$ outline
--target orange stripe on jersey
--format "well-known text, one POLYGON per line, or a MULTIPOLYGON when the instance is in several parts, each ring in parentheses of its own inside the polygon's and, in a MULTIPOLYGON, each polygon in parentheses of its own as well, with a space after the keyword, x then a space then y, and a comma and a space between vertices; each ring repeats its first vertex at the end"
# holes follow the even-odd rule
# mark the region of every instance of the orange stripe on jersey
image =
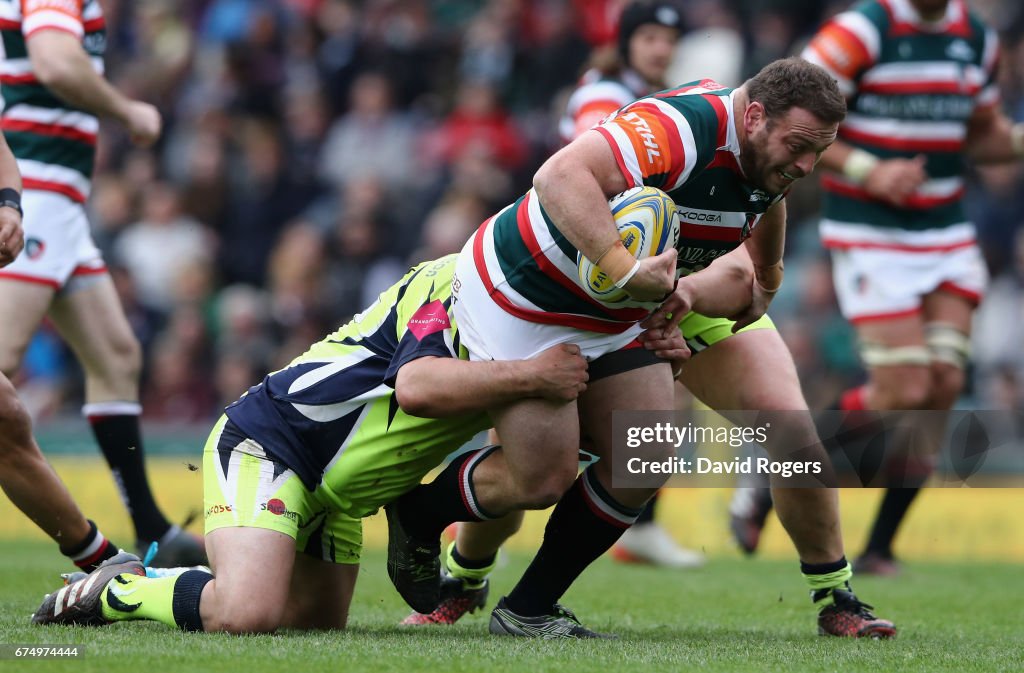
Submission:
POLYGON ((55 11, 66 15, 80 22, 82 20, 83 0, 22 0, 21 4, 23 17, 26 18, 35 13, 43 11, 55 11))
POLYGON ((643 177, 649 177, 655 175, 667 175, 673 171, 677 174, 682 170, 684 157, 681 143, 674 123, 662 112, 655 105, 641 101, 630 106, 613 120, 625 133, 631 144, 643 177))
POLYGON ((601 99, 588 102, 581 106, 574 119, 573 139, 577 137, 600 122, 606 117, 617 110, 621 106, 618 101, 610 99, 601 99))
POLYGON ((831 22, 822 28, 810 43, 809 46, 828 67, 831 71, 848 79, 853 79, 862 71, 870 65, 870 56, 868 51, 861 41, 852 31, 837 23, 831 22))

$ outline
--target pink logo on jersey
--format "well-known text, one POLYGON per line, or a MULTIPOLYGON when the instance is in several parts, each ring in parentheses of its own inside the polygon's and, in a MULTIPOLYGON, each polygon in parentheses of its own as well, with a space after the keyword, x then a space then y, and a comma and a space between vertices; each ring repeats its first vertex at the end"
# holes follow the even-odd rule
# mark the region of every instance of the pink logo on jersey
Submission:
POLYGON ((419 308, 408 322, 408 329, 418 340, 422 340, 429 335, 450 328, 451 324, 446 310, 441 301, 435 300, 419 308))

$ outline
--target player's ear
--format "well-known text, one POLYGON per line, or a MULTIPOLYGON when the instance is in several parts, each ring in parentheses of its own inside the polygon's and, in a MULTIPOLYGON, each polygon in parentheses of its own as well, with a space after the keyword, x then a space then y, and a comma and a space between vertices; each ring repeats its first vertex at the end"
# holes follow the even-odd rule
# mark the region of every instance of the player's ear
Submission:
POLYGON ((760 127, 766 121, 766 112, 763 104, 757 101, 750 101, 744 112, 744 123, 745 129, 749 134, 760 127))

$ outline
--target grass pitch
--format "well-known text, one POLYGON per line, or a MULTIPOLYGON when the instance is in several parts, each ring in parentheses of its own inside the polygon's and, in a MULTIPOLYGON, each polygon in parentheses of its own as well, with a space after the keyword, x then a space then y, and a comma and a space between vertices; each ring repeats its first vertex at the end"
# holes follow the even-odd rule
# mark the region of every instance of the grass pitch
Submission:
MULTIPOLYGON (((66 662, 0 660, 0 670, 100 672, 137 671, 147 673, 325 671, 443 671, 451 673, 581 671, 902 671, 1024 671, 1024 610, 1021 566, 1015 564, 913 562, 899 579, 860 578, 855 587, 861 598, 877 605, 877 613, 897 622, 901 633, 895 641, 852 641, 818 637, 804 585, 795 562, 719 558, 697 571, 671 571, 616 564, 602 557, 564 597, 588 627, 618 633, 620 640, 604 642, 539 642, 488 636, 487 613, 472 614, 454 627, 407 628, 394 625, 408 612, 388 582, 380 550, 366 553, 346 633, 285 632, 274 636, 236 637, 214 634, 185 634, 159 624, 134 622, 100 628, 34 627, 27 620, 45 593, 59 584, 58 572, 68 570, 50 543, 7 540, 0 556, 0 644, 85 644, 86 657, 66 662)), ((494 576, 490 605, 518 579, 530 556, 516 551, 494 576)))

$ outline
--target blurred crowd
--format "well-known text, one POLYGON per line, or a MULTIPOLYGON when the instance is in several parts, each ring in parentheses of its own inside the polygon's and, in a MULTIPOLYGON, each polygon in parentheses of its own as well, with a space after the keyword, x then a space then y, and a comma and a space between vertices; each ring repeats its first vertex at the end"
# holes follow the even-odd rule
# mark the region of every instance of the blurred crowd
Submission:
MULTIPOLYGON (((90 212, 93 228, 146 355, 142 400, 147 421, 199 422, 214 419, 224 405, 371 302, 413 263, 457 251, 484 218, 528 189, 533 171, 559 145, 555 126, 569 93, 588 62, 613 50, 618 0, 103 0, 108 26, 107 75, 123 92, 157 104, 165 117, 165 135, 155 150, 137 151, 115 127, 103 127, 90 212)), ((975 171, 969 201, 993 274, 991 293, 977 316, 972 404, 985 408, 1024 408, 1024 169, 1018 165, 975 171)), ((811 401, 831 399, 862 377, 851 331, 835 309, 828 262, 817 241, 818 187, 811 179, 791 196, 787 282, 772 312, 793 352, 811 401)), ((812 6, 802 0, 688 0, 682 4, 688 27, 669 78, 677 83, 708 75, 734 86, 768 62, 796 52, 821 20, 849 4, 839 1, 812 6)), ((34 340, 18 383, 36 418, 78 412, 82 377, 59 339, 46 328, 34 340)), ((981 0, 971 3, 1003 36, 1002 87, 1005 107, 1017 120, 1024 117, 1024 7, 1016 0, 981 0)))

